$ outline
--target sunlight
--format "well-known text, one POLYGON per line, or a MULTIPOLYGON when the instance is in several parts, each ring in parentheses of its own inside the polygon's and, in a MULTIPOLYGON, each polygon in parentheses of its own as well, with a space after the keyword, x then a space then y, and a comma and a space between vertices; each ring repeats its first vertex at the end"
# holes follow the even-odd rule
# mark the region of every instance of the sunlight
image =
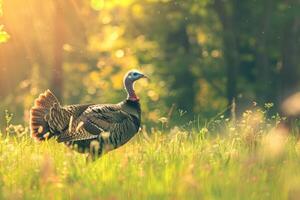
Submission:
POLYGON ((150 199, 196 199, 300 199, 300 73, 299 40, 300 30, 298 1, 182 0, 58 0, 42 1, 0 0, 0 199, 127 199, 131 200, 150 199))

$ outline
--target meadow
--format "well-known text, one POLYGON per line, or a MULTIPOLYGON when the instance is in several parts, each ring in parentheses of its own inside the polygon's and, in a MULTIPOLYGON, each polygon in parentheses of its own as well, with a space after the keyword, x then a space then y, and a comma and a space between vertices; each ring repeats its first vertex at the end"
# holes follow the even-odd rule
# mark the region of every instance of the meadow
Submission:
POLYGON ((137 136, 127 144, 122 147, 103 156, 95 162, 86 164, 84 155, 73 152, 63 145, 51 140, 41 143, 30 138, 27 127, 20 125, 10 125, 11 117, 7 116, 8 124, 0 139, 0 199, 134 199, 266 199, 300 199, 300 143, 292 132, 278 126, 283 119, 278 116, 266 117, 266 112, 259 109, 246 111, 240 119, 227 119, 222 115, 203 125, 190 124, 190 129, 177 127, 166 128, 166 124, 160 128, 150 130, 143 128, 137 136))
POLYGON ((40 1, 0 0, 0 200, 73 199, 145 200, 236 199, 300 199, 300 143, 299 139, 300 115, 300 0, 243 0, 79 0, 60 0, 40 1), (132 140, 120 148, 104 155, 95 162, 86 163, 86 156, 75 152, 56 142, 54 138, 44 142, 34 141, 30 136, 28 124, 33 101, 45 90, 50 89, 63 105, 116 103, 125 99, 124 76, 131 69, 137 69, 151 80, 139 80, 134 89, 140 100, 142 111, 142 128, 132 140), (291 126, 283 126, 287 121, 299 117, 291 126), (287 119, 275 113, 291 117, 287 119), (7 108, 14 116, 7 112, 3 116, 7 108))

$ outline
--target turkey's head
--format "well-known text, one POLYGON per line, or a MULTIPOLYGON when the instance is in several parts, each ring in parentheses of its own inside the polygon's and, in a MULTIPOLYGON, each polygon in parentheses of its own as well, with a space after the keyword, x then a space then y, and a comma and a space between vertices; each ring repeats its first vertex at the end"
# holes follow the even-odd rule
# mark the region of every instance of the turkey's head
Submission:
POLYGON ((140 99, 136 96, 133 85, 134 85, 135 81, 136 81, 142 78, 147 78, 148 80, 148 77, 139 71, 137 70, 131 70, 125 75, 124 80, 124 86, 128 94, 127 100, 128 99, 134 101, 136 101, 140 99))
POLYGON ((128 81, 129 81, 133 82, 142 78, 148 78, 147 76, 140 72, 136 70, 132 70, 128 72, 125 77, 125 82, 128 81))

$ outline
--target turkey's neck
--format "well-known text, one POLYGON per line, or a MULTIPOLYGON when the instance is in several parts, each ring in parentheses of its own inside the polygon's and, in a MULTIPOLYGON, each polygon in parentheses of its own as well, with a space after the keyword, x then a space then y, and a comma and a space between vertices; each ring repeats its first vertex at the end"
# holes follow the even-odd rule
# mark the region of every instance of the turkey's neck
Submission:
POLYGON ((126 90, 128 95, 127 98, 129 100, 134 101, 138 101, 139 99, 135 92, 134 88, 134 84, 133 82, 129 80, 125 80, 125 84, 124 82, 125 88, 126 90))

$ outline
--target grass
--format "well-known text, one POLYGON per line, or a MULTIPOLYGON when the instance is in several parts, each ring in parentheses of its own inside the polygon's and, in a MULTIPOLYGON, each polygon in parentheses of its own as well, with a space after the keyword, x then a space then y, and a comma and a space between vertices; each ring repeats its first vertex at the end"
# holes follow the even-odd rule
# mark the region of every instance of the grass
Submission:
POLYGON ((170 130, 157 130, 150 133, 140 132, 132 141, 121 148, 105 155, 96 162, 89 164, 85 164, 85 156, 75 153, 63 145, 52 140, 41 143, 34 142, 28 135, 28 129, 21 126, 9 126, 6 131, 11 136, 0 136, 0 199, 138 199, 243 199, 300 199, 300 144, 295 137, 288 133, 283 129, 274 129, 281 119, 275 117, 267 119, 263 111, 246 111, 239 121, 230 121, 222 117, 215 119, 209 127, 204 127, 199 130, 185 131, 175 127, 170 130))

